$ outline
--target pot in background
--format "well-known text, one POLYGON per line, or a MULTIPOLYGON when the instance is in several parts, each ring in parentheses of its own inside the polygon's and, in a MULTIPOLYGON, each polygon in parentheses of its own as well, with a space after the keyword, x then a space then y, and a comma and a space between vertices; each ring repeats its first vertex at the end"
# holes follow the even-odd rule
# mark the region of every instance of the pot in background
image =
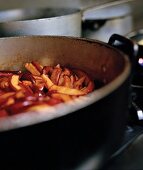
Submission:
POLYGON ((104 5, 98 8, 96 5, 93 5, 82 9, 72 8, 74 9, 68 8, 38 8, 16 9, 0 11, 0 35, 4 37, 9 36, 32 35, 61 35, 79 37, 83 36, 81 37, 96 39, 107 42, 109 38, 113 33, 117 33, 123 35, 132 30, 132 18, 130 14, 130 6, 126 4, 121 4, 116 3, 119 5, 113 6, 108 6, 104 5), (83 23, 83 28, 81 27, 83 23))
POLYGON ((111 35, 117 33, 115 34, 125 35, 132 30, 133 26, 133 21, 131 13, 131 8, 129 4, 118 4, 120 5, 111 6, 104 8, 94 9, 89 11, 85 11, 83 17, 83 29, 82 36, 86 38, 89 38, 98 40, 102 41, 107 42, 111 35))
POLYGON ((63 8, 37 8, 33 9, 27 8, 29 9, 15 9, 0 11, 0 36, 3 37, 11 36, 30 35, 58 35, 71 36, 80 37, 81 35, 81 22, 82 18, 81 11, 77 9, 63 8))

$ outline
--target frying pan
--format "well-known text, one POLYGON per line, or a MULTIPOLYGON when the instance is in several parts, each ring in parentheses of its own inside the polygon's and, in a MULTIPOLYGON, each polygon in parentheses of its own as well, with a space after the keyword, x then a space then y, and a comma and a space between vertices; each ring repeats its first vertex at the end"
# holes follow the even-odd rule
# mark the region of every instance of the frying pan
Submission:
POLYGON ((110 39, 108 44, 99 41, 80 38, 57 36, 27 36, 3 38, 0 39, 0 56, 1 60, 0 65, 0 69, 13 70, 21 69, 24 63, 36 60, 42 64, 53 65, 60 63, 62 65, 66 65, 85 70, 91 77, 100 81, 104 81, 105 85, 91 93, 72 102, 58 105, 49 109, 42 109, 36 112, 23 113, 0 119, 0 137, 1 155, 0 153, 1 166, 7 169, 56 169, 60 170, 75 169, 99 169, 120 146, 123 138, 128 112, 128 111, 130 76, 132 65, 132 61, 126 53, 135 54, 137 56, 138 49, 133 53, 134 45, 127 39, 115 34, 110 39), (114 47, 120 48, 122 45, 126 46, 126 41, 128 41, 128 52, 126 51, 122 52, 114 47))

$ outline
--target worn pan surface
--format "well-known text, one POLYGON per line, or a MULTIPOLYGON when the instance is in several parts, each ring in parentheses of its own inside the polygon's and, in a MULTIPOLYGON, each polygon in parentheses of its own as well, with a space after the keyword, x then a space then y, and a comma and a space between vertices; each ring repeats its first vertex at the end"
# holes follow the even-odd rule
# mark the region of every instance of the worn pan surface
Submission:
POLYGON ((35 168, 68 169, 88 167, 90 169, 99 169, 109 157, 119 146, 122 140, 126 123, 126 119, 128 107, 128 96, 130 68, 131 66, 128 56, 108 45, 104 43, 92 40, 67 37, 43 36, 30 36, 26 37, 22 37, 0 38, 0 69, 13 70, 21 69, 24 63, 36 60, 45 65, 54 65, 59 63, 62 65, 70 66, 85 70, 88 73, 95 79, 106 81, 106 85, 84 97, 82 97, 77 100, 67 104, 61 104, 49 109, 49 108, 36 112, 23 113, 6 118, 0 119, 0 145, 3 146, 1 152, 1 158, 2 162, 5 160, 10 163, 5 165, 8 169, 10 164, 10 166, 15 169, 35 168), (23 167, 19 166, 23 163, 23 167))

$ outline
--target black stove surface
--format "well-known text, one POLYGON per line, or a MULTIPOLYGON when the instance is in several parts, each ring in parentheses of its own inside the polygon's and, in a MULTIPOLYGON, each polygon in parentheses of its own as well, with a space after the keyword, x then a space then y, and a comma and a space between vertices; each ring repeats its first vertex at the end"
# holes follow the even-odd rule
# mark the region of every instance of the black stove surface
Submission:
POLYGON ((125 139, 123 143, 121 148, 115 153, 104 167, 103 170, 143 170, 143 134, 143 127, 139 126, 134 126, 136 127, 129 127, 129 130, 128 128, 125 135, 125 139))
POLYGON ((129 115, 127 125, 123 142, 121 146, 111 157, 107 163, 104 167, 103 170, 143 170, 143 66, 137 65, 137 66, 133 75, 131 83, 131 98, 129 106, 129 115))

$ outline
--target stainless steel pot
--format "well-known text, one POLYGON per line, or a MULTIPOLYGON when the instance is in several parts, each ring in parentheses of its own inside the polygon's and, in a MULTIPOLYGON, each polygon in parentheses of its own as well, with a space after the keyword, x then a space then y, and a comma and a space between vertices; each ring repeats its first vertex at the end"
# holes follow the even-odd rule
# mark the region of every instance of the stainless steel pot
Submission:
POLYGON ((56 35, 75 36, 80 37, 81 35, 81 29, 82 15, 80 10, 78 9, 74 9, 66 8, 68 9, 62 8, 36 8, 34 9, 14 9, 10 10, 0 11, 0 35, 2 36, 31 35, 56 35))
MULTIPOLYGON (((120 5, 116 7, 114 4, 112 8, 110 3, 109 7, 113 10, 108 9, 108 4, 104 4, 99 6, 95 5, 89 6, 85 8, 81 9, 73 8, 75 9, 67 8, 49 8, 43 7, 39 8, 15 9, 0 11, 0 30, 1 36, 8 36, 31 35, 58 35, 73 36, 78 37, 82 36, 82 23, 91 15, 95 20, 99 20, 104 18, 104 19, 108 19, 112 17, 113 17, 113 12, 115 17, 115 12, 113 11, 116 11, 116 15, 115 19, 120 16, 124 19, 123 23, 119 21, 120 22, 116 27, 114 31, 108 31, 112 29, 112 28, 108 28, 108 24, 107 25, 108 32, 111 32, 107 34, 109 34, 114 32, 123 33, 123 31, 119 31, 123 28, 120 28, 122 24, 126 24, 127 29, 131 27, 131 24, 130 17, 124 18, 124 15, 129 13, 129 7, 126 7, 125 3, 123 6, 120 5), (108 15, 105 14, 108 13, 108 15)), ((97 33, 96 37, 98 39, 100 35, 100 40, 103 39, 104 35, 101 35, 100 31, 97 30, 95 34, 97 33)), ((113 25, 118 24, 116 20, 115 23, 109 23, 113 27, 113 25)), ((106 32, 106 30, 101 29, 101 32, 106 32)), ((115 5, 118 5, 118 1, 117 4, 115 5)))
POLYGON ((133 24, 131 12, 131 8, 129 4, 122 4, 121 2, 121 4, 105 7, 107 8, 95 9, 93 7, 93 10, 86 11, 84 12, 83 29, 82 33, 83 32, 82 36, 86 38, 90 38, 106 42, 108 42, 109 37, 113 34, 116 33, 121 35, 125 35, 132 30, 133 24))
POLYGON ((73 66, 84 70, 88 73, 95 79, 106 82, 106 85, 101 88, 96 90, 88 95, 80 98, 70 103, 58 105, 50 109, 49 108, 39 111, 19 114, 0 119, 0 130, 1 160, 1 166, 5 166, 6 169, 9 169, 9 165, 13 169, 72 169, 88 167, 88 169, 99 169, 119 147, 123 138, 125 129, 128 106, 129 78, 131 66, 131 63, 127 55, 112 47, 102 42, 77 38, 49 36, 26 36, 22 37, 0 38, 0 69, 16 70, 21 69, 24 63, 33 60, 37 60, 43 64, 48 64, 53 65, 57 64, 73 66), (6 160, 7 164, 3 164, 6 160))

